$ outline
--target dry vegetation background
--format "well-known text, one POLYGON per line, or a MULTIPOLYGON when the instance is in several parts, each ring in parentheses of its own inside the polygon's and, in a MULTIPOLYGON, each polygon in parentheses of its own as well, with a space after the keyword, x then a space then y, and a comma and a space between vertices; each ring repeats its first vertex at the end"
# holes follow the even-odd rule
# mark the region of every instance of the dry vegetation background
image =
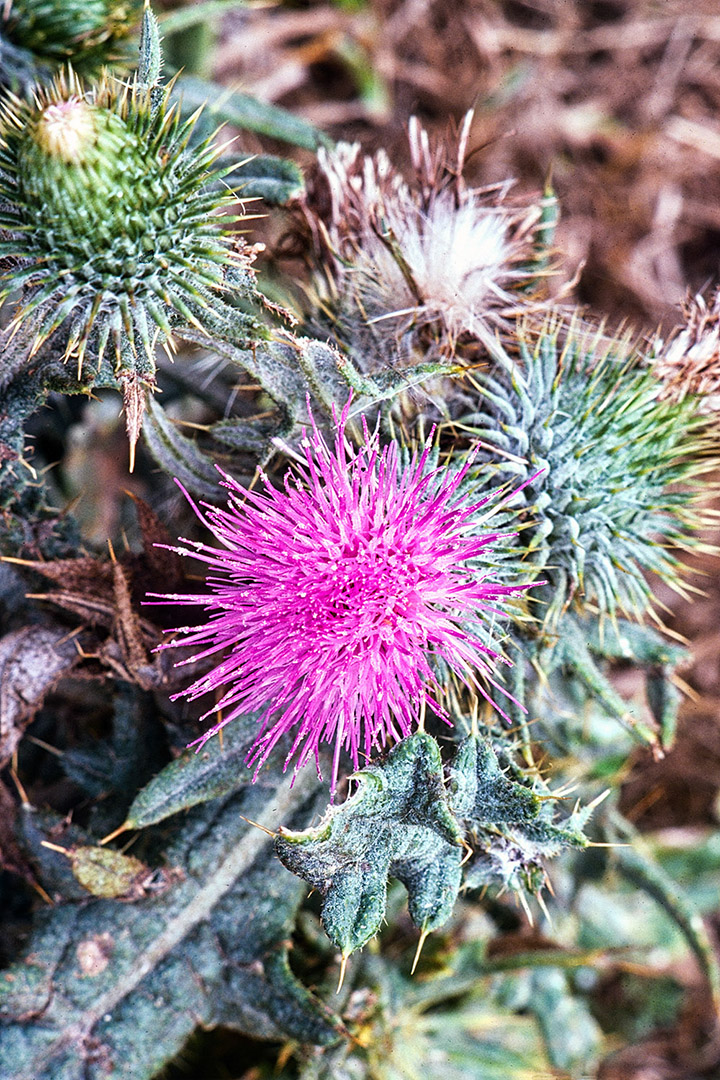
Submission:
MULTIPOLYGON (((560 200, 562 215, 557 237, 569 276, 578 268, 577 300, 614 325, 626 320, 637 329, 671 328, 688 293, 710 292, 720 277, 720 6, 717 1, 657 0, 401 0, 335 2, 260 7, 225 18, 217 44, 215 77, 289 108, 327 130, 334 138, 360 141, 369 152, 383 146, 398 165, 406 161, 407 118, 415 112, 431 130, 442 132, 473 106, 475 110, 467 177, 479 184, 515 177, 520 192, 537 190, 550 174, 560 200)), ((668 842, 691 845, 695 830, 717 823, 720 782, 720 561, 710 556, 696 561, 696 583, 704 592, 689 603, 668 595, 669 625, 692 642, 695 663, 683 673, 693 694, 683 709, 676 749, 661 762, 639 751, 631 764, 624 792, 624 810, 641 829, 666 830, 668 842)), ((705 1008, 699 991, 678 1027, 624 1053, 601 1071, 604 1080, 688 1080, 688 1052, 705 1008)), ((720 1076, 720 1053, 711 1049, 695 1075, 720 1076)))
POLYGON ((225 20, 215 73, 222 81, 237 80, 257 95, 290 108, 343 139, 358 139, 371 150, 382 144, 397 162, 404 158, 406 120, 413 113, 440 129, 474 105, 476 112, 472 144, 476 150, 470 175, 482 182, 516 177, 521 187, 537 188, 551 172, 564 212, 559 241, 570 263, 584 263, 578 298, 614 318, 627 315, 639 325, 671 320, 688 287, 695 291, 718 278, 720 211, 720 5, 712 0, 689 4, 688 0, 529 0, 422 0, 347 2, 258 8, 225 20))

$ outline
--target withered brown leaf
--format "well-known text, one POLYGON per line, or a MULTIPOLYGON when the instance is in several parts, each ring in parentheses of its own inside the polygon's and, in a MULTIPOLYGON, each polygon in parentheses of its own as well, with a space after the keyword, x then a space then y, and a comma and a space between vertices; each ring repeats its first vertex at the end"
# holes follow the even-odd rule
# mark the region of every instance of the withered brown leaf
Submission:
POLYGON ((144 550, 139 553, 127 550, 109 559, 87 556, 51 561, 12 560, 48 580, 56 587, 46 592, 28 593, 29 597, 49 602, 76 618, 78 625, 101 631, 91 642, 83 638, 84 659, 93 658, 115 675, 136 683, 146 690, 167 682, 168 665, 163 656, 153 660, 150 652, 160 639, 160 630, 154 623, 140 614, 140 606, 148 591, 161 587, 169 592, 177 591, 182 581, 181 559, 165 548, 158 550, 156 544, 170 544, 170 538, 165 526, 145 502, 133 495, 144 550))
POLYGON ((61 677, 69 673, 80 658, 76 645, 63 628, 34 625, 15 631, 0 639, 0 767, 4 766, 14 754, 24 731, 47 694, 61 677))

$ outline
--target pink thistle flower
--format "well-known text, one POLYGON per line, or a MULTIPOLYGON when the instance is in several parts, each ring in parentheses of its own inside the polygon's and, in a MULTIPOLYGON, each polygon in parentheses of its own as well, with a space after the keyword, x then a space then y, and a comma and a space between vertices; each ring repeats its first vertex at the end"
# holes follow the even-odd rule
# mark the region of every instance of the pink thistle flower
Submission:
POLYGON ((209 692, 221 692, 218 702, 201 719, 222 712, 222 718, 196 742, 200 745, 239 715, 258 711, 260 731, 246 759, 259 770, 283 735, 296 732, 284 766, 297 754, 296 772, 314 755, 319 770, 320 743, 335 743, 331 788, 334 794, 342 748, 348 752, 357 770, 361 757, 409 735, 429 705, 445 718, 433 661, 442 661, 457 677, 492 702, 478 675, 505 694, 492 675, 492 664, 501 658, 493 633, 501 599, 531 586, 502 584, 489 578, 487 551, 501 536, 495 533, 478 534, 477 514, 489 498, 471 504, 459 491, 473 460, 457 471, 429 467, 430 445, 403 466, 396 442, 381 449, 377 434, 366 431, 364 444, 357 450, 345 436, 346 406, 332 450, 314 423, 301 444, 305 460, 286 477, 284 489, 274 489, 265 478, 265 492, 248 491, 226 474, 221 484, 230 491, 226 509, 204 504, 204 514, 185 493, 198 516, 217 539, 220 548, 186 540, 173 551, 199 559, 211 568, 205 595, 163 595, 164 601, 205 607, 210 619, 201 625, 176 628, 177 639, 159 648, 198 646, 199 652, 176 666, 220 656, 218 664, 177 695, 192 701, 209 692))

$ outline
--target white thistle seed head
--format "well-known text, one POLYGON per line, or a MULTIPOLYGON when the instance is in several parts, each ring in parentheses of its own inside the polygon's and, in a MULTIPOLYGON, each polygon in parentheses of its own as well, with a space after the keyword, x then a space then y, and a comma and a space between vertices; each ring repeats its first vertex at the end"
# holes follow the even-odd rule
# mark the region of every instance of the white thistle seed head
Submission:
POLYGON ((539 205, 512 206, 508 199, 511 182, 473 190, 464 183, 463 168, 473 113, 468 113, 454 144, 446 141, 432 148, 427 132, 413 119, 410 126, 410 148, 414 174, 409 184, 394 168, 383 150, 371 157, 362 156, 359 145, 339 144, 335 149, 319 151, 317 168, 301 208, 314 242, 318 266, 312 318, 326 325, 329 316, 336 334, 366 369, 387 366, 389 358, 417 355, 453 358, 460 338, 488 345, 516 314, 543 306, 532 287, 539 280, 535 246, 542 213, 539 205))

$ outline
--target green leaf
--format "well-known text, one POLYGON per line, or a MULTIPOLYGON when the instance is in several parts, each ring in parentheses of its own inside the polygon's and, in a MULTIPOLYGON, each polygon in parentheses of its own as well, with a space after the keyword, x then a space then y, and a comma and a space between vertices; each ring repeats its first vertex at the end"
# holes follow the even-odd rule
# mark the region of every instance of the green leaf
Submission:
POLYGON ((457 950, 450 953, 441 972, 425 971, 421 980, 404 977, 395 955, 374 955, 368 951, 352 966, 347 979, 351 1039, 337 1046, 312 1053, 305 1049, 300 1075, 301 1080, 420 1080, 538 1080, 551 1074, 536 1023, 530 1015, 518 1016, 500 1001, 496 989, 500 980, 486 978, 477 966, 467 965, 465 983, 445 973, 463 963, 457 950))
POLYGON ((296 981, 287 964, 287 940, 293 927, 295 910, 305 891, 271 856, 264 833, 243 821, 241 813, 272 828, 278 819, 291 817, 305 804, 315 779, 306 771, 292 788, 252 784, 236 795, 191 809, 165 849, 164 859, 173 881, 161 892, 130 904, 118 900, 92 899, 83 904, 61 903, 41 913, 29 942, 26 958, 0 975, 0 1080, 104 1080, 113 1070, 125 1080, 148 1080, 174 1056, 197 1025, 227 1024, 255 1038, 289 1038, 308 1043, 328 1044, 339 1038, 338 1022, 296 981))
POLYGON ((214 439, 225 447, 252 454, 262 463, 274 452, 272 438, 286 436, 294 425, 283 421, 282 415, 276 415, 274 421, 264 418, 259 420, 234 417, 216 422, 210 426, 210 431, 214 439))
POLYGON ((640 840, 634 827, 617 812, 612 819, 609 835, 615 840, 622 841, 613 854, 618 871, 626 880, 652 897, 677 926, 696 957, 709 985, 715 1007, 720 1010, 720 965, 707 930, 699 913, 689 898, 653 859, 652 854, 640 840), (635 842, 624 846, 628 841, 635 842))
POLYGON ((143 86, 151 88, 156 86, 160 80, 162 64, 162 55, 159 31, 157 20, 148 4, 143 13, 141 30, 138 81, 143 86))
POLYGON ((544 860, 557 856, 563 849, 587 847, 588 842, 583 829, 595 807, 604 795, 581 809, 578 805, 564 821, 555 822, 554 797, 538 773, 519 769, 506 747, 470 735, 461 745, 450 768, 449 792, 451 805, 468 830, 474 853, 465 871, 465 883, 472 889, 495 883, 518 892, 526 890, 536 894, 545 883, 544 860))
POLYGON ((151 875, 147 866, 133 856, 124 855, 113 849, 93 845, 68 849, 67 854, 71 862, 72 873, 78 882, 95 897, 110 898, 129 898, 142 895, 143 884, 151 875))
MULTIPOLYGON (((277 332, 276 340, 256 343, 253 348, 239 348, 224 331, 216 335, 211 347, 220 358, 241 368, 269 394, 283 411, 277 425, 286 433, 297 423, 307 422, 307 402, 309 397, 315 416, 319 409, 329 417, 340 412, 352 394, 353 400, 350 421, 360 414, 394 398, 433 375, 453 373, 447 365, 423 364, 396 371, 391 369, 368 376, 359 371, 351 360, 330 343, 306 337, 297 337, 286 331, 277 332)), ((226 445, 251 448, 257 445, 261 430, 248 426, 247 422, 222 421, 211 428, 226 445)), ((186 341, 207 347, 208 341, 193 329, 183 329, 177 333, 186 341)), ((361 436, 360 424, 356 433, 361 436)))
POLYGON ((552 1065, 573 1074, 588 1070, 597 1058, 601 1042, 601 1032, 586 1003, 571 991, 566 973, 556 968, 537 969, 532 972, 529 1008, 538 1020, 552 1065))
POLYGON ((296 833, 281 828, 275 844, 280 860, 321 894, 321 920, 330 939, 346 956, 367 943, 378 931, 385 914, 388 876, 397 878, 407 887, 410 918, 424 934, 445 924, 453 909, 461 884, 461 857, 466 831, 474 852, 465 874, 465 885, 475 888, 494 883, 519 892, 538 893, 546 881, 544 861, 566 849, 588 846, 583 829, 601 796, 586 807, 577 806, 565 820, 555 823, 554 798, 536 772, 520 770, 508 749, 471 735, 461 744, 450 767, 446 789, 438 743, 420 731, 395 746, 382 764, 372 765, 355 774, 361 788, 340 807, 331 806, 318 826, 296 833))
POLYGON ((422 731, 407 738, 392 749, 383 764, 370 766, 355 774, 360 789, 340 807, 330 807, 319 826, 298 833, 282 828, 276 840, 276 852, 283 863, 319 891, 322 897, 322 922, 330 938, 346 956, 367 943, 377 932, 384 918, 388 875, 399 878, 407 888, 411 919, 425 932, 441 926, 450 915, 459 889, 462 833, 452 813, 444 786, 440 753, 437 742, 422 731))
MULTIPOLYGON (((658 731, 640 716, 634 715, 633 706, 619 695, 609 676, 608 661, 630 658, 643 665, 659 664, 661 668, 649 667, 650 672, 663 669, 665 664, 672 664, 678 651, 648 630, 617 619, 613 629, 612 620, 578 616, 565 612, 552 637, 524 641, 518 637, 519 649, 537 670, 543 671, 544 682, 555 672, 561 673, 566 688, 573 687, 579 691, 582 699, 600 707, 605 713, 619 721, 635 741, 654 746, 658 745, 658 731)), ((660 717, 669 737, 674 715, 672 711, 676 701, 670 694, 661 698, 656 693, 654 701, 661 710, 660 717)))
POLYGON ((252 774, 245 763, 248 750, 257 732, 256 720, 250 717, 236 720, 222 731, 222 735, 210 740, 198 752, 189 747, 174 761, 169 764, 140 791, 130 807, 125 824, 126 829, 144 828, 188 808, 228 794, 251 782, 252 774))
POLYGON ((177 478, 191 493, 207 497, 217 497, 219 475, 212 462, 191 440, 182 435, 153 397, 149 395, 143 420, 143 432, 146 444, 150 452, 158 463, 168 474, 177 478))
POLYGON ((280 107, 260 101, 251 95, 238 91, 233 91, 195 77, 181 77, 175 85, 175 94, 182 102, 183 113, 190 114, 202 105, 215 123, 222 122, 313 151, 322 145, 331 146, 331 140, 312 125, 280 107))
POLYGON ((302 172, 294 162, 274 155, 257 155, 238 165, 224 177, 223 183, 236 191, 241 199, 261 198, 271 205, 284 205, 301 194, 305 188, 302 172))

